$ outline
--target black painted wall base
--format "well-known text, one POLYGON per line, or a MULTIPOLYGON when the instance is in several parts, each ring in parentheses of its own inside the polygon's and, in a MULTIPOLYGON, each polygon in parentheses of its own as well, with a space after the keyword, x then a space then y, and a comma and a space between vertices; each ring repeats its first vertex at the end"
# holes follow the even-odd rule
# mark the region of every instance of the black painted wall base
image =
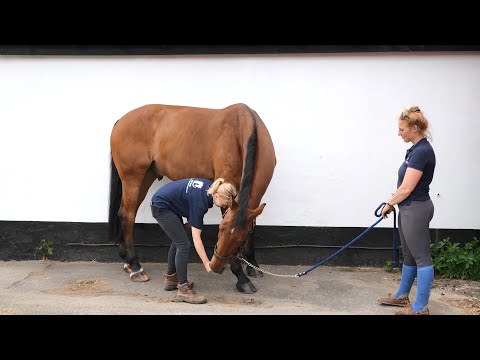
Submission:
MULTIPOLYGON (((50 259, 60 261, 81 261, 118 262, 122 261, 118 254, 118 246, 107 240, 107 223, 28 222, 18 221, 0 221, 0 260, 26 260, 41 259, 41 253, 35 250, 41 243, 43 239, 52 242, 53 254, 50 259)), ((337 251, 361 234, 367 228, 299 227, 275 226, 257 226, 255 234, 256 258, 259 264, 282 265, 296 265, 313 266, 337 251)), ((328 261, 325 265, 340 266, 384 266, 388 260, 394 260, 393 243, 393 228, 373 228, 349 247, 328 261)), ((158 224, 135 224, 135 244, 140 262, 166 262, 170 241, 158 224)), ((450 237, 451 241, 458 242, 462 244, 472 241, 474 237, 480 238, 480 230, 450 229, 431 229, 432 243, 450 237)), ((208 255, 211 258, 216 240, 218 229, 217 225, 207 225, 201 235, 208 255)), ((192 243, 190 262, 200 262, 192 243)), ((401 251, 397 232, 396 239, 399 250, 398 259, 401 259, 401 251)))

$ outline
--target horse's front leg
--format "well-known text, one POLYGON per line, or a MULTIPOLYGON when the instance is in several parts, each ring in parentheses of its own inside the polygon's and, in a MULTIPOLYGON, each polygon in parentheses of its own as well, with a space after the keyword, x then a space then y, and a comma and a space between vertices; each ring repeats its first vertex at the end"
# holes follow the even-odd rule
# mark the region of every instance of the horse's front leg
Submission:
MULTIPOLYGON (((259 266, 255 258, 254 247, 254 237, 255 229, 256 225, 254 224, 250 233, 247 239, 244 249, 244 256, 247 261, 256 267, 260 267, 259 266)), ((254 268, 249 265, 248 264, 246 270, 249 277, 258 278, 263 277, 263 272, 260 271, 254 268)))
MULTIPOLYGON (((242 263, 236 256, 230 265, 231 270, 237 277, 238 281, 235 287, 241 292, 250 294, 258 291, 250 280, 245 274, 243 270, 242 263)), ((244 247, 243 252, 243 256, 249 263, 258 268, 258 264, 255 258, 254 253, 254 241, 253 243, 255 228, 255 223, 253 223, 252 230, 248 235, 244 247)), ((260 271, 247 264, 246 270, 248 275, 255 278, 263 277, 263 273, 260 271)))
POLYGON ((236 284, 237 290, 242 293, 251 294, 257 292, 257 290, 246 274, 244 273, 241 262, 238 258, 235 257, 230 264, 230 268, 232 272, 236 276, 238 280, 236 284))

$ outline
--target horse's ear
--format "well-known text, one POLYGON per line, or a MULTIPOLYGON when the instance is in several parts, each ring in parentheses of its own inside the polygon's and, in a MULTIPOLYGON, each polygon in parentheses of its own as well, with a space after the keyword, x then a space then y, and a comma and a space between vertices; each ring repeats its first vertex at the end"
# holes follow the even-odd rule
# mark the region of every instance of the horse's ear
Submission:
POLYGON ((229 207, 231 210, 235 210, 238 206, 238 204, 232 196, 231 196, 229 200, 229 207))
POLYGON ((253 210, 249 210, 249 217, 255 218, 260 215, 263 211, 265 206, 266 206, 266 203, 261 203, 257 208, 253 210))

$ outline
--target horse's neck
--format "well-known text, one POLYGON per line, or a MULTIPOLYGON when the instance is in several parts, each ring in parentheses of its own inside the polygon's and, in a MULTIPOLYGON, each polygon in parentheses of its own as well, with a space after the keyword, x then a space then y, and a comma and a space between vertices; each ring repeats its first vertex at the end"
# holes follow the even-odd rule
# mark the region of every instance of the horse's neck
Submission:
POLYGON ((267 182, 267 180, 259 181, 254 181, 253 185, 252 186, 249 198, 249 208, 252 209, 256 209, 260 204, 269 184, 270 180, 269 178, 267 182))

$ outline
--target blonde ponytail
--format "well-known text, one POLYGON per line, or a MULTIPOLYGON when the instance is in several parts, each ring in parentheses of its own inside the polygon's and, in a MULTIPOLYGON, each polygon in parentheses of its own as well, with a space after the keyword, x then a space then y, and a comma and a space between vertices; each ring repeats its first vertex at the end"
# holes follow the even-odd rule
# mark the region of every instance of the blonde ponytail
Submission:
POLYGON ((219 178, 215 180, 207 191, 208 194, 213 196, 216 193, 218 193, 220 197, 226 200, 227 201, 229 201, 231 197, 235 198, 237 195, 237 190, 235 186, 230 183, 226 182, 223 178, 219 178))

